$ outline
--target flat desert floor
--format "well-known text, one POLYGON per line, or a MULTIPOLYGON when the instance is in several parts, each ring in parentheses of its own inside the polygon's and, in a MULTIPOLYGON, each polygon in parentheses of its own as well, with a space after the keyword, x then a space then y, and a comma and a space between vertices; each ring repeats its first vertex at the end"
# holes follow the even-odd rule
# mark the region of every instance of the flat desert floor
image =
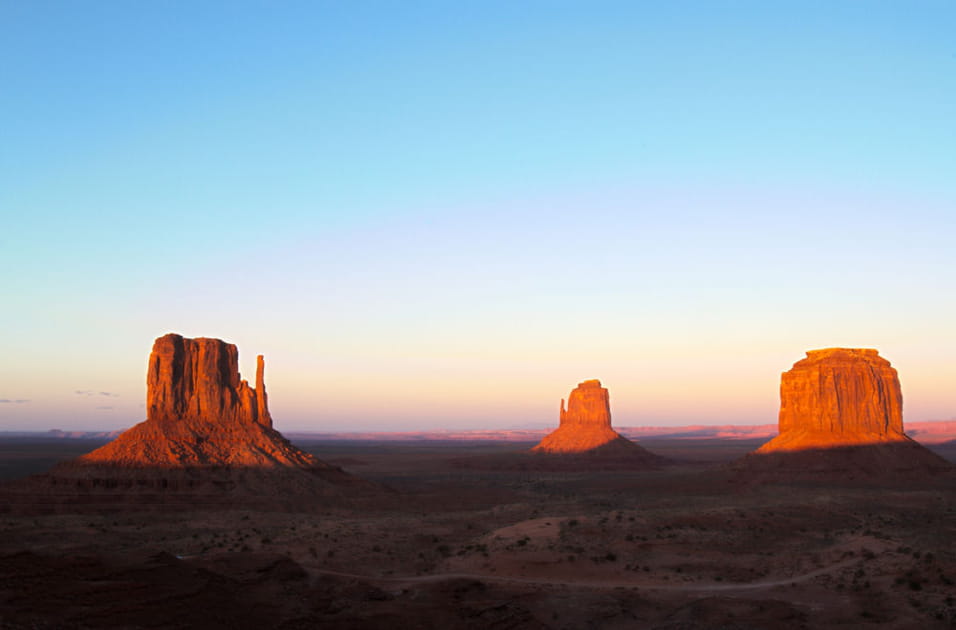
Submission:
MULTIPOLYGON (((956 478, 949 476, 875 484, 862 481, 765 484, 733 476, 723 465, 758 446, 763 440, 647 440, 641 445, 678 463, 656 471, 535 471, 490 467, 531 444, 475 442, 302 442, 297 445, 354 474, 383 485, 382 495, 281 511, 241 509, 114 509, 75 514, 0 513, 0 628, 650 628, 654 629, 739 628, 954 628, 956 618, 956 478)), ((0 441, 0 473, 8 479, 45 470, 54 462, 102 444, 47 439, 0 441)), ((933 447, 953 462, 954 444, 933 447)))

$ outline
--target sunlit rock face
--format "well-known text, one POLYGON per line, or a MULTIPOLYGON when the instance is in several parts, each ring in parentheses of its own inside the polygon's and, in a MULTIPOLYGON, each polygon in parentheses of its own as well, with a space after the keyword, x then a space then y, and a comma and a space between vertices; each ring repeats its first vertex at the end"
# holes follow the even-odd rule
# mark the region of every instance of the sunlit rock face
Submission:
POLYGON ((564 400, 561 401, 559 427, 543 439, 532 451, 548 453, 580 453, 603 446, 615 440, 624 439, 611 428, 611 420, 608 390, 601 386, 600 381, 595 379, 582 382, 569 395, 566 410, 564 400))
POLYGON ((245 380, 241 380, 238 369, 238 351, 235 345, 226 343, 218 339, 205 338, 189 339, 172 333, 156 339, 150 356, 147 377, 147 420, 166 421, 202 420, 215 422, 236 423, 256 422, 271 428, 272 422, 267 408, 264 382, 264 360, 260 354, 257 359, 256 389, 251 388, 245 380))
POLYGON ((896 370, 873 349, 831 348, 806 352, 807 356, 782 375, 779 435, 757 450, 733 462, 729 467, 742 483, 785 482, 799 479, 829 483, 857 482, 888 484, 903 480, 928 479, 953 473, 954 467, 945 460, 903 434, 901 389, 896 370))
POLYGON ((779 435, 758 450, 762 453, 810 448, 902 441, 910 439, 903 434, 901 389, 896 370, 873 349, 829 348, 807 352, 807 358, 795 363, 792 369, 782 375, 780 391, 779 435))
POLYGON ((128 466, 289 466, 310 468, 326 466, 314 457, 294 447, 272 427, 264 384, 264 359, 258 356, 255 389, 239 377, 237 347, 217 339, 204 338, 190 339, 172 333, 156 339, 149 360, 147 376, 147 419, 122 434, 113 442, 76 460, 78 464, 106 464, 128 466))

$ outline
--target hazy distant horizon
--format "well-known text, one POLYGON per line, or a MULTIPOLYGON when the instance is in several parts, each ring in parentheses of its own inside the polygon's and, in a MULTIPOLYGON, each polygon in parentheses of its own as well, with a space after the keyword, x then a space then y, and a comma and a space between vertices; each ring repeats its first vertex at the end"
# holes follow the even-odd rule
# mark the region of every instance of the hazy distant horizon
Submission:
POLYGON ((146 361, 154 339, 169 332, 220 338, 239 346, 241 374, 253 377, 256 354, 264 354, 271 410, 279 429, 486 427, 557 421, 558 402, 580 381, 597 377, 609 388, 615 424, 775 423, 780 375, 813 348, 874 347, 900 372, 906 422, 956 416, 956 247, 956 44, 956 6, 950 3, 598 3, 294 3, 266 9, 241 3, 125 3, 108 0, 95 3, 12 3, 0 8, 0 53, 6 61, 0 116, 0 265, 6 271, 0 322, 0 431, 32 426, 121 428, 144 419, 146 361))

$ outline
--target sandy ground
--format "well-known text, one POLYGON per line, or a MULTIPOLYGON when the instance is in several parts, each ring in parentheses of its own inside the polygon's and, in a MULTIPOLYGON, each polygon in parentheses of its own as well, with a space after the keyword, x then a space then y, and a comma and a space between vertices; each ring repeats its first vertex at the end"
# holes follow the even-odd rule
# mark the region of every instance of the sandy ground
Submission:
POLYGON ((750 445, 675 444, 657 451, 684 463, 659 471, 524 472, 462 469, 455 461, 518 448, 511 446, 318 444, 306 445, 319 456, 392 489, 388 496, 356 505, 308 505, 300 511, 225 510, 147 511, 45 515, 0 515, 0 628, 154 627, 308 627, 623 628, 954 628, 956 619, 956 479, 945 477, 877 485, 839 483, 744 484, 717 466, 750 445))

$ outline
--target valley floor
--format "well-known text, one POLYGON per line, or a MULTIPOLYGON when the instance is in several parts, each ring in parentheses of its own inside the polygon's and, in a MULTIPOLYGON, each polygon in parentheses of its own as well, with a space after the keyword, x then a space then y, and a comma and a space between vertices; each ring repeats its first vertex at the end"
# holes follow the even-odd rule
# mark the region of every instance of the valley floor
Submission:
POLYGON ((0 514, 0 628, 322 628, 750 628, 953 628, 956 621, 956 479, 950 476, 882 484, 828 482, 760 484, 737 477, 722 465, 753 448, 747 441, 647 441, 644 446, 679 463, 656 471, 546 472, 486 469, 469 465, 479 458, 516 452, 528 445, 481 443, 308 443, 299 445, 352 473, 390 488, 383 496, 302 506, 301 510, 104 511, 81 514, 0 514))

